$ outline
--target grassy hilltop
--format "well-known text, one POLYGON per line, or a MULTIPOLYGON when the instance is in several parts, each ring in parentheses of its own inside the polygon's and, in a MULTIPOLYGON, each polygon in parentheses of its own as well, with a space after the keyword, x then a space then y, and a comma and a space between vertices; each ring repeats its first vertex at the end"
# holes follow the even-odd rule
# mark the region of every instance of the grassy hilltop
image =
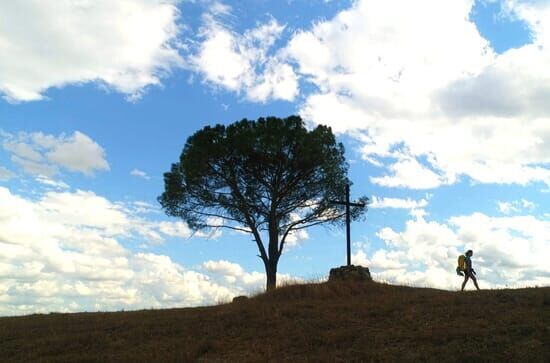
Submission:
POLYGON ((550 362, 550 287, 509 290, 491 290, 456 292, 386 285, 377 283, 328 283, 287 286, 240 302, 210 307, 106 313, 55 314, 0 318, 0 361, 57 362, 139 362, 143 361, 166 362, 221 361, 238 362, 289 362, 440 361, 550 362))

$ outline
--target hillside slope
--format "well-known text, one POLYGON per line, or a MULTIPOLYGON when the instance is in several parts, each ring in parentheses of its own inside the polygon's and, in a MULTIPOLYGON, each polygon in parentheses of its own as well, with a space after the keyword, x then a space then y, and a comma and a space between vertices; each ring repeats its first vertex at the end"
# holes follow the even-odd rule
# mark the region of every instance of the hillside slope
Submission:
POLYGON ((154 361, 159 362, 215 361, 253 362, 396 361, 447 361, 550 362, 550 287, 512 290, 491 290, 456 292, 394 286, 375 283, 323 283, 289 286, 240 302, 211 307, 107 313, 55 314, 0 318, 0 361, 57 362, 89 361, 114 362, 154 361))

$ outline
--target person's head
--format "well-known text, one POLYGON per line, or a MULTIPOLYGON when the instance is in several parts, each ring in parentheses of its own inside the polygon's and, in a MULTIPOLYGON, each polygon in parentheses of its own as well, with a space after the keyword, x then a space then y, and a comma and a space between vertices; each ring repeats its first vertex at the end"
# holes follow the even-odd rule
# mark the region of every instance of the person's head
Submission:
POLYGON ((467 252, 466 250, 466 255, 470 257, 473 255, 473 251, 472 250, 468 250, 467 252))

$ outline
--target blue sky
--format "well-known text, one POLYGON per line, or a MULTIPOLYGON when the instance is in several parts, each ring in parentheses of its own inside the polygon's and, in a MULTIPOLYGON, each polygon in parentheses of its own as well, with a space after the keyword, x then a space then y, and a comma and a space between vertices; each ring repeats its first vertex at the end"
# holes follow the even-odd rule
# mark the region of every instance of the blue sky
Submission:
MULTIPOLYGON (((233 296, 261 291, 266 281, 252 236, 226 231, 190 231, 184 222, 164 215, 155 199, 163 190, 162 174, 176 161, 187 138, 205 125, 269 116, 301 115, 309 127, 327 123, 345 146, 353 184, 352 199, 366 194, 372 202, 365 219, 352 225, 352 261, 369 267, 376 281, 457 290, 462 281, 453 273, 457 255, 472 248, 481 288, 550 285, 550 206, 550 3, 542 0, 461 1, 304 1, 181 1, 173 0, 53 1, 0 3, 0 239, 0 316, 55 311, 91 311, 204 305, 227 301, 233 296)), ((279 280, 325 280, 330 268, 345 264, 345 230, 319 227, 294 236, 279 262, 279 280)))

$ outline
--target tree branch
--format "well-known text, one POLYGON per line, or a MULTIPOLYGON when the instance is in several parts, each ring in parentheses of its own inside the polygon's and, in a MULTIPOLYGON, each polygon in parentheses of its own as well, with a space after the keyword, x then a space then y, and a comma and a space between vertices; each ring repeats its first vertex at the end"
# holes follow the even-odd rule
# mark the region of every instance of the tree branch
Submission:
POLYGON ((321 220, 315 221, 317 222, 307 224, 310 220, 314 220, 319 216, 312 215, 284 226, 284 228, 287 228, 281 239, 279 249, 279 256, 282 252, 286 239, 291 231, 295 231, 308 228, 317 225, 333 221, 345 215, 345 212, 336 216, 321 220), (303 226, 295 227, 301 224, 305 224, 303 226))
POLYGON ((251 232, 253 231, 242 228, 232 226, 224 225, 207 225, 208 228, 225 228, 229 229, 243 232, 248 233, 253 233, 251 232))

